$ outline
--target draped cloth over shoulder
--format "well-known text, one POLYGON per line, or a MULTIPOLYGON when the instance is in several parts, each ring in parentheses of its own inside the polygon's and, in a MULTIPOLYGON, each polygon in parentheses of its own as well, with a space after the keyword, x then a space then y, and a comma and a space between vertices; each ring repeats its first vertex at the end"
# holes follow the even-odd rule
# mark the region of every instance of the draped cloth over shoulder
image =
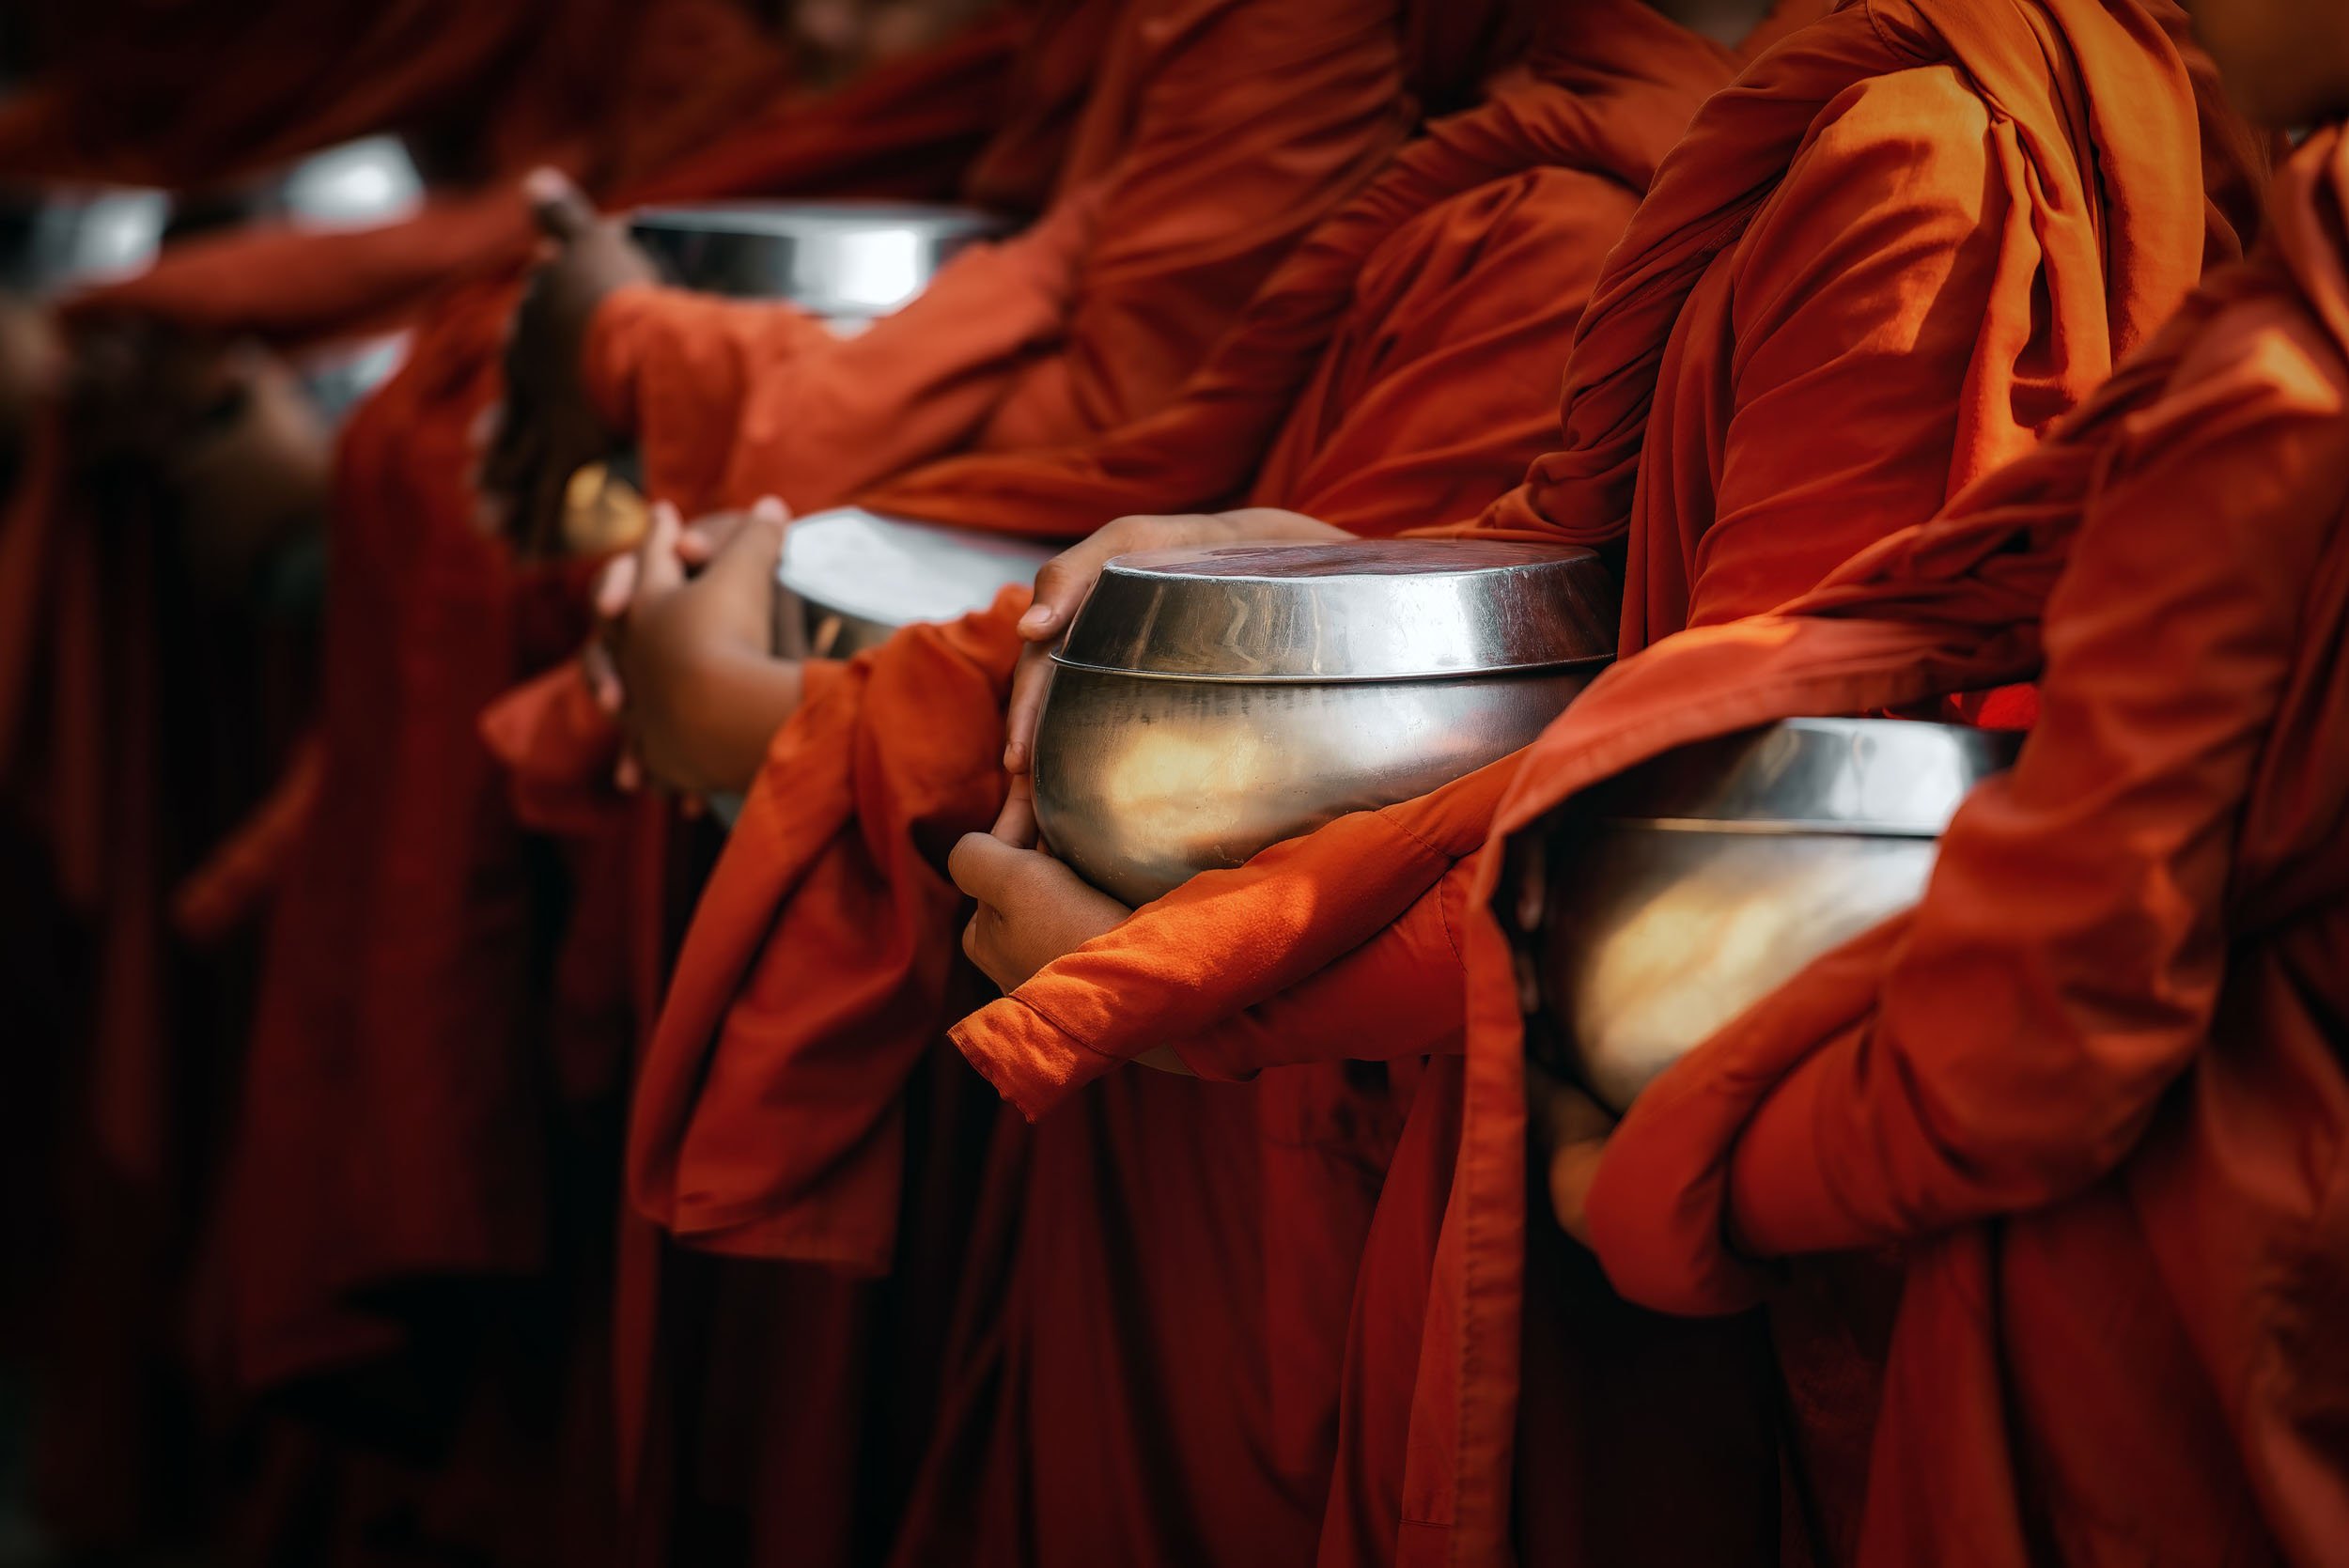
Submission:
POLYGON ((625 290, 599 311, 584 355, 587 384, 613 424, 636 437, 649 490, 692 513, 777 493, 801 511, 825 506, 914 465, 968 447, 1007 452, 1085 439, 1158 409, 1193 369, 1245 297, 1316 222, 1371 176, 1412 128, 1414 106, 1403 87, 1427 66, 1406 53, 1447 30, 1411 25, 1429 6, 1387 0, 1144 0, 1123 10, 1044 231, 958 256, 910 306, 846 343, 809 334, 803 315, 786 304, 704 300, 659 289, 625 290))
MULTIPOLYGON (((1470 528, 1589 545, 1625 566, 1624 653, 1682 629, 1765 610, 1812 587, 1858 548, 1931 515, 1959 488, 2028 446, 2177 304, 2208 258, 2232 255, 2249 225, 2265 151, 2227 115, 2167 0, 1973 4, 1852 4, 1774 47, 1701 114, 1609 264, 1567 368, 1562 446, 1470 528)), ((1447 1050, 1465 1003, 1457 939, 1470 897, 1465 866, 1509 778, 1505 767, 1270 850, 1239 871, 1204 875, 957 1027, 956 1043, 1032 1113, 1170 1038, 1195 1071, 1241 1078, 1290 1061, 1447 1050)), ((1518 1346, 1516 1311, 1459 1325, 1462 1299, 1484 1307, 1495 1269, 1515 1280, 1523 1245, 1521 1121, 1503 1140, 1466 1145, 1441 1237, 1403 1496, 1405 1560, 1500 1560, 1508 1546, 1518 1346), (1467 1190, 1505 1196, 1464 1208, 1467 1190)))
MULTIPOLYGON (((1681 1312, 1734 1310, 1775 1287, 1754 1257, 1901 1242, 1906 1278, 1873 1455, 1862 1563, 2108 1561, 2155 1543, 2180 1560, 2325 1560, 2349 1527, 2339 1428, 2349 1372, 2328 1329, 2343 1312, 2341 1187, 2349 1100, 2341 1032, 2341 815, 2349 807, 2340 651, 2349 614, 2349 156, 2337 128, 2305 145, 2279 179, 2269 240, 2254 261, 2216 275, 2164 333, 2044 445, 1772 614, 1681 637, 1603 678, 1533 749, 1497 820, 1496 845, 1593 784, 1672 745, 1794 714, 1899 709, 1991 683, 2040 676, 2043 715, 2015 769, 1975 791, 1952 825, 1925 903, 1815 964, 1666 1073, 1615 1132, 1591 1199, 1600 1259, 1627 1295, 1681 1312)), ((1471 934, 1470 1132, 1508 1125, 1519 1044, 1504 943, 1483 918, 1471 934)), ((1471 1333, 1506 1303, 1506 1275, 1488 1271, 1460 1309, 1471 1333)), ((1470 1211, 1500 1197, 1496 1168, 1462 1194, 1470 1211)))

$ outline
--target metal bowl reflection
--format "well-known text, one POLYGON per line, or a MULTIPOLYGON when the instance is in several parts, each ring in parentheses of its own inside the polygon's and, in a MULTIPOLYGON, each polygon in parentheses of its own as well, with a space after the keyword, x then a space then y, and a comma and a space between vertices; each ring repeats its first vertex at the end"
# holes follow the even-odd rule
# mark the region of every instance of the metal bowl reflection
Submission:
POLYGON ((1921 899, 1947 824, 1970 788, 2013 763, 2020 737, 1921 722, 1801 718, 1672 752, 1598 787, 1543 830, 1547 889, 1534 942, 1548 1029, 1532 1032, 1537 1050, 1611 1109, 1623 1110, 1657 1074, 1820 956, 1921 899))
POLYGON ((666 274, 686 287, 731 297, 786 300, 819 317, 852 325, 888 314, 913 299, 952 256, 971 244, 1007 233, 1008 221, 972 209, 901 204, 744 202, 641 209, 631 219, 631 235, 659 261, 666 274))
POLYGON ((1532 741, 1612 654, 1611 582, 1589 551, 1457 541, 1355 541, 1338 545, 1229 547, 1124 556, 1109 565, 1058 654, 1037 734, 1033 775, 1039 828, 1053 850, 1089 881, 1131 906, 1155 900, 1200 871, 1240 864, 1263 848, 1346 815, 1419 796, 1532 741))

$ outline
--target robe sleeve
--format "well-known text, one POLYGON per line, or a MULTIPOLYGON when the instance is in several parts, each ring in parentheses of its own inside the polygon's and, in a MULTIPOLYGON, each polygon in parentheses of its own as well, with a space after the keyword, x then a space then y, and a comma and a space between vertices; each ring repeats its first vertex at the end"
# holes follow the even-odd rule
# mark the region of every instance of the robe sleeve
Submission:
POLYGON ((1091 203, 1073 196, 1040 226, 1017 240, 962 253, 910 303, 857 336, 839 338, 821 321, 785 303, 725 300, 655 287, 620 290, 598 311, 583 358, 588 391, 613 428, 634 433, 643 456, 647 490, 692 515, 776 493, 802 511, 831 505, 885 475, 968 441, 1001 396, 1010 376, 1058 337, 1073 287, 1076 243, 1091 222, 1091 203))
MULTIPOLYGON (((963 1019, 949 1033, 973 1065, 1030 1117, 1040 1116, 1087 1083, 1164 1044, 1191 1041, 1252 1007, 1275 1005, 1228 1044, 1220 1076, 1237 1076, 1268 1063, 1243 1061, 1240 1049, 1300 1017, 1301 1001, 1274 1000, 1321 976, 1377 938, 1381 943, 1353 962, 1352 975, 1376 977, 1380 989, 1346 999, 1355 1017, 1377 1016, 1373 997, 1412 997, 1418 960, 1435 959, 1439 974, 1455 974, 1461 965, 1446 936, 1435 954, 1424 899, 1481 841, 1517 759, 1514 753, 1424 797, 1376 811, 1354 813, 1315 832, 1274 846, 1242 867, 1202 874, 1114 928, 1043 969, 1017 990, 963 1019)), ((1300 1048, 1300 1061, 1365 1053, 1361 1037, 1338 1044, 1336 1032, 1316 1025, 1319 1048, 1300 1048)), ((1440 990, 1426 993, 1410 1011, 1427 1027, 1446 1018, 1440 990)), ((1447 1029, 1457 1029, 1459 981, 1454 978, 1447 1029)))
POLYGON ((1083 431, 1109 428, 1149 411, 1178 387, 1257 283, 1316 220, 1371 176, 1401 142, 1408 127, 1399 106, 1399 56, 1391 8, 1353 0, 1290 0, 1279 5, 1217 4, 1184 8, 1150 24, 1148 81, 1131 106, 1120 154, 1097 182, 1101 205, 1081 261, 1082 286, 1068 304, 1064 343, 1031 367, 989 417, 978 444, 988 450, 1021 450, 1054 444, 1083 431))
POLYGON ((1211 1027, 1168 1042, 1186 1066, 1202 1079, 1247 1080, 1268 1067, 1354 1060, 1397 1061, 1457 1050, 1466 1001, 1461 939, 1472 878, 1472 862, 1457 862, 1397 918, 1356 949, 1305 980, 1211 1027))
POLYGON ((1715 487, 1709 522, 1692 550, 1685 626, 1718 624, 1777 608, 1886 534, 1931 517, 1969 475, 1952 472, 1970 425, 1975 365, 2030 300, 2030 251, 2011 230, 2030 223, 2030 207, 2009 189, 1999 155, 2013 130, 1991 122, 1978 96, 1946 68, 1910 70, 1866 83, 1823 126, 1740 245, 1730 306, 1732 412, 1713 476, 1668 460, 1643 483, 1715 487))
POLYGON ((1750 1250, 1766 1254, 1829 1250, 1926 1234, 1977 1218, 2041 1205, 2077 1192, 2120 1164, 2202 1044, 2226 975, 2225 909, 2238 826, 2292 663, 2308 589, 2341 507, 2339 402, 2326 380, 2272 341, 2258 352, 2223 343, 2184 364, 2159 418, 2125 436, 2091 504, 2071 566, 2047 604, 2043 717, 2015 770, 1979 788, 1952 826, 1928 895, 1883 970, 1874 1014, 1800 1063, 1762 1104, 1730 1157, 1730 1228, 1750 1250))

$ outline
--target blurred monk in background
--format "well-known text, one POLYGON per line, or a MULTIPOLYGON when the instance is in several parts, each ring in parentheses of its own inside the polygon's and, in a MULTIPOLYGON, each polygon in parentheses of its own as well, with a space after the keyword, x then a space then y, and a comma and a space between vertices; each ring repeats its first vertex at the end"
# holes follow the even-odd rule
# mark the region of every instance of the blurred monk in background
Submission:
MULTIPOLYGON (((1703 110, 1610 260, 1567 365, 1563 445, 1466 531, 1594 547, 1624 573, 1623 654, 1677 630, 1763 611, 1815 584, 1859 548, 1934 514, 1958 487, 2028 448, 2174 309, 2209 262, 2234 258, 2255 217, 2267 147, 2230 115, 2169 0, 1906 0, 1846 7, 1777 45, 1703 110)), ((1380 1488, 1401 1561, 1641 1560, 1673 1530, 1672 1560, 1740 1562, 1841 1556, 1856 1533, 1874 1362, 1870 1324, 1841 1312, 1680 1325, 1625 1305, 1586 1261, 1522 1226, 1524 1160, 1505 1106, 1464 1144, 1464 1104, 1484 1088, 1461 1062, 1464 979, 1454 937, 1468 914, 1470 866, 1514 767, 1504 760, 1422 800, 1352 817, 1189 885, 1129 918, 1038 853, 1025 809, 1006 814, 1003 844, 967 843, 956 869, 979 906, 971 951, 1011 993, 957 1028, 956 1042, 1030 1114, 1050 1113, 1087 1081, 1147 1053, 1209 1079, 1246 1079, 1295 1064, 1341 1083, 1345 1062, 1428 1058, 1382 1188, 1357 1296, 1369 1388, 1354 1417, 1392 1436, 1380 1488), (1675 1474, 1695 1445, 1737 1482, 1691 1505, 1675 1474), (1494 1315, 1481 1284, 1495 1272, 1526 1281, 1524 1312, 1494 1315)), ((1064 629, 1104 558, 1163 544, 1330 536, 1320 520, 1236 514, 1117 523, 1049 567, 1021 630, 1041 647, 1064 629)), ((1038 689, 1034 666, 1014 687, 1007 763, 1024 769, 1038 689)), ((2029 708, 2014 695, 1966 711, 2009 721, 2029 708)))
MULTIPOLYGON (((2349 596, 2349 11, 2317 0, 2195 0, 2194 22, 2245 112, 2277 130, 2316 128, 2279 174, 2257 256, 2215 274, 2048 442, 1770 615, 1675 637, 1600 680, 1532 752, 1497 825, 1519 830, 1592 783, 1672 745, 1794 715, 1909 710, 2010 681, 2036 681, 2039 713, 2015 768, 1977 787, 1952 821, 1922 904, 1816 963, 1661 1076, 1616 1129, 1562 1087, 1548 1093, 1545 1119, 1579 1129, 1548 1154, 1555 1211, 1629 1297, 1672 1312, 1719 1313, 1800 1291, 1843 1251, 1896 1248, 1901 1275, 1854 1561, 1869 1568, 2155 1561, 2329 1564, 2349 1549, 2349 742, 2342 697, 2349 596)), ((1500 927, 1474 923, 1471 1073, 1501 1085, 1522 1057, 1500 927)))
MULTIPOLYGON (((101 421, 60 399, 88 377, 41 376, 0 549, 0 786, 40 857, 23 885, 55 887, 39 941, 10 945, 51 993, 67 1110, 56 1135, 73 1170, 70 1247, 48 1308, 67 1336, 42 1361, 54 1383, 41 1459, 44 1511, 68 1543, 97 1547, 218 1525, 189 1496, 246 1481, 241 1546, 312 1560, 459 1539, 501 1560, 581 1559, 530 1496, 560 1465, 545 1361, 576 1352, 588 1390, 602 1381, 594 1343, 525 1332, 529 1357, 476 1376, 474 1309, 380 1303, 366 1333, 339 1328, 345 1257, 254 1214, 253 1192, 213 1219, 249 989, 218 942, 272 889, 326 791, 322 752, 288 746, 300 689, 257 701, 310 662, 298 649, 247 661, 188 591, 226 582, 235 616, 250 564, 326 500, 326 446, 260 346, 291 349, 463 315, 468 288, 527 259, 529 215, 507 180, 552 159, 598 189, 639 183, 689 152, 723 156, 713 180, 768 179, 915 195, 950 192, 990 135, 1022 160, 1055 138, 1069 98, 1020 62, 1031 16, 1019 7, 965 26, 966 7, 936 7, 936 44, 817 100, 798 84, 804 43, 727 2, 333 8, 183 8, 117 19, 70 7, 10 19, 38 52, 38 72, 0 108, 0 170, 18 177, 130 179, 211 190, 339 136, 405 130, 433 189, 416 220, 375 232, 226 232, 179 245, 149 273, 70 303, 73 343, 108 342, 100 382, 125 418, 101 421), (223 1476, 219 1445, 181 1441, 212 1421, 185 1385, 193 1293, 239 1407, 263 1391, 279 1416, 223 1476), (148 470, 171 479, 171 518, 148 518, 76 476, 148 470), (244 834, 220 841, 284 757, 288 782, 244 834), (61 459, 110 427, 141 439, 68 470, 61 459), (403 1361, 381 1354, 412 1327, 425 1348, 403 1361), (190 1259, 204 1230, 216 1245, 197 1281, 190 1259), (244 720, 275 713, 278 727, 257 738, 244 720)), ((261 1169, 330 1203, 403 1186, 333 1095, 254 1115, 284 1076, 265 1043, 238 1135, 244 1165, 290 1126, 334 1147, 318 1164, 261 1169)), ((419 517, 344 474, 336 597, 375 574, 348 526, 376 502, 400 556, 419 517)), ((571 1436, 570 1474, 609 1478, 592 1400, 571 1436)), ((829 80, 883 52, 870 29, 817 74, 829 80)), ((328 1029, 303 1047, 344 1064, 365 1037, 328 1029)), ((363 1248, 381 1205, 354 1201, 345 1211, 363 1248)), ((569 1509, 580 1540, 610 1547, 594 1510, 569 1509)), ((326 681, 364 706, 345 652, 326 681)), ((544 1221, 512 1255, 545 1258, 544 1221)), ((387 897, 354 863, 353 897, 387 897)), ((921 8, 891 7, 896 39, 921 8)), ((408 580, 428 594, 459 578, 408 580)), ((535 1128, 545 1109, 512 1103, 535 1128)))

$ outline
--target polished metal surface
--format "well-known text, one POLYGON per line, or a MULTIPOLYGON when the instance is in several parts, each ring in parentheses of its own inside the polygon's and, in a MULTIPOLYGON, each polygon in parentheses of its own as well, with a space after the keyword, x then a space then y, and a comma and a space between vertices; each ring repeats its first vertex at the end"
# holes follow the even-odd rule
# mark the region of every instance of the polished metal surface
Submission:
POLYGON ((1670 753, 1588 793, 1536 833, 1547 866, 1539 930, 1519 935, 1534 945, 1547 1025, 1532 1032, 1537 1049, 1611 1108, 1623 1110, 1657 1074, 1827 952, 1918 903, 1932 873, 1939 835, 1970 788, 2012 763, 2020 737, 1934 723, 1881 720, 1797 719, 1670 753))
MULTIPOLYGON (((0 228, 0 286, 39 296, 94 287, 136 274, 153 263, 173 220, 173 198, 163 191, 132 187, 64 186, 17 199, 0 228)), ((415 164, 397 136, 383 135, 329 147, 229 194, 226 204, 241 223, 266 219, 318 229, 366 226, 401 221, 420 209, 425 193, 415 164)))
POLYGON ((1007 221, 975 210, 918 205, 739 202, 641 209, 631 219, 631 236, 659 260, 665 273, 685 287, 734 297, 785 299, 820 317, 854 324, 891 313, 917 295, 947 260, 966 246, 1008 232, 1007 221))
POLYGON ((405 360, 411 341, 410 334, 401 332, 342 346, 321 353, 305 356, 300 362, 301 376, 312 400, 329 425, 339 427, 359 403, 396 373, 405 360))
POLYGON ((1057 655, 1060 664, 1140 674, 1252 682, 1418 679, 1605 662, 1614 648, 1614 587, 1592 552, 1501 541, 1397 539, 1303 544, 1246 544, 1128 554, 1111 563, 1057 655))
POLYGON ((150 265, 160 247, 170 211, 170 197, 163 192, 143 188, 61 188, 13 200, 2 225, 8 243, 0 251, 0 287, 33 296, 43 296, 107 283, 137 273, 150 265))
POLYGON ((1531 741, 1608 660, 1615 640, 1603 571, 1587 551, 1417 541, 1251 547, 1125 556, 1107 567, 1057 657, 1036 738, 1033 776, 1039 826, 1050 846, 1088 880, 1128 904, 1148 903, 1205 869, 1240 864, 1263 848, 1344 815, 1419 796, 1531 741))
POLYGON ((422 179, 404 144, 395 135, 381 135, 334 147, 307 157, 285 173, 270 198, 297 225, 318 228, 363 227, 399 222, 417 213, 426 198, 422 179))
POLYGON ((898 628, 919 622, 951 620, 988 606, 1006 585, 1032 583, 1039 567, 1062 548, 1038 541, 914 522, 848 507, 810 515, 788 525, 776 579, 786 599, 779 608, 779 623, 804 618, 805 645, 784 645, 783 652, 844 658, 882 642, 898 628))

